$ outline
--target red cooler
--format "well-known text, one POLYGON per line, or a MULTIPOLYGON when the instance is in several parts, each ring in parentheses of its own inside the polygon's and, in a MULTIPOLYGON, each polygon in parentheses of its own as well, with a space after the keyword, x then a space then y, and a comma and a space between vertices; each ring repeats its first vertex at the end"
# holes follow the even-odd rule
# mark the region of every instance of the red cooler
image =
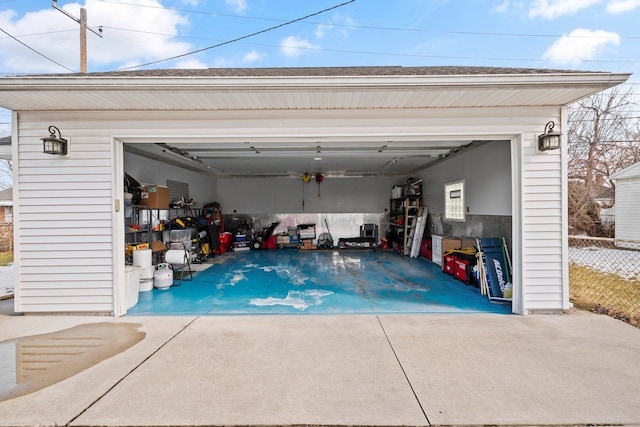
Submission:
POLYGON ((230 248, 233 242, 233 237, 232 233, 228 232, 224 232, 219 235, 219 242, 220 244, 219 253, 222 254, 228 251, 230 248))

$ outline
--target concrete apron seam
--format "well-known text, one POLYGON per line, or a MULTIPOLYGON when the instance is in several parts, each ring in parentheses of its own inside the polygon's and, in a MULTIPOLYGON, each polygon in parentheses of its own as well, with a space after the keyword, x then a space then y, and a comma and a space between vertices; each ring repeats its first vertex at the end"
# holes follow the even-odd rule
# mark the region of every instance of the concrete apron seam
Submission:
POLYGON ((426 420, 429 425, 432 425, 421 402, 399 358, 381 321, 380 317, 376 314, 376 318, 390 347, 407 382, 426 420))
POLYGON ((191 321, 177 332, 151 353, 139 363, 135 366, 126 374, 110 387, 102 394, 91 403, 84 409, 64 425, 68 426, 71 424, 97 403, 104 397, 141 366, 156 354, 168 344, 172 341, 180 334, 194 323, 201 316, 197 316, 191 321))

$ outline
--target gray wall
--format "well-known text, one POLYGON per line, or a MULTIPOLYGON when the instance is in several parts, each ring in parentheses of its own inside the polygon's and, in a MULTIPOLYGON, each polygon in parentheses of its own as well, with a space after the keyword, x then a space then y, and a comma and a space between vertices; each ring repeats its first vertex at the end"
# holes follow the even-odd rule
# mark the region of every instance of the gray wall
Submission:
POLYGON ((430 225, 429 229, 432 234, 466 237, 505 237, 509 246, 511 246, 512 216, 511 150, 509 141, 493 141, 471 149, 424 170, 421 176, 423 180, 423 199, 430 212, 430 225), (444 220, 444 184, 460 180, 465 180, 465 202, 468 211, 464 222, 444 220))
POLYGON ((444 184, 451 182, 465 179, 465 191, 466 205, 469 209, 469 214, 476 215, 506 215, 511 216, 512 201, 511 182, 511 157, 509 141, 497 141, 487 143, 446 160, 423 171, 421 176, 424 180, 423 185, 423 199, 429 207, 431 212, 442 214, 444 210, 444 184))
POLYGON ((292 213, 381 213, 388 209, 392 186, 398 180, 386 177, 373 177, 369 178, 325 178, 319 188, 315 180, 304 184, 301 178, 218 178, 218 196, 224 213, 234 212, 249 214, 292 213))
POLYGON ((189 196, 196 199, 198 207, 201 207, 211 202, 217 201, 218 196, 217 189, 217 178, 207 175, 201 174, 134 154, 126 152, 124 154, 124 171, 142 184, 154 184, 163 186, 167 186, 167 180, 189 183, 189 196))

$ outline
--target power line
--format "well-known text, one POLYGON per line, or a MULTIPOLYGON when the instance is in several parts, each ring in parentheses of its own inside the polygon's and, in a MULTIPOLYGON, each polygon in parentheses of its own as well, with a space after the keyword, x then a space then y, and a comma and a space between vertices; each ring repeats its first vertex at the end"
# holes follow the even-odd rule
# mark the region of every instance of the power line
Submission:
MULTIPOLYGON (((21 38, 27 37, 45 35, 55 34, 59 33, 70 32, 77 32, 77 30, 73 29, 69 29, 65 30, 62 30, 34 33, 17 35, 16 37, 23 37, 21 38)), ((6 39, 11 37, 0 37, 0 40, 6 39)))
MULTIPOLYGON (((538 58, 519 58, 497 57, 478 57, 462 56, 436 55, 384 52, 329 49, 317 47, 308 47, 300 46, 295 49, 322 52, 327 52, 355 54, 383 56, 400 57, 407 57, 441 59, 476 60, 501 61, 543 62, 546 60, 538 58)), ((211 41, 216 39, 200 37, 181 36, 165 33, 154 32, 121 28, 117 27, 104 26, 103 28, 115 31, 135 32, 137 33, 186 39, 197 40, 207 40, 211 41)), ((596 63, 600 62, 613 63, 635 63, 639 61, 633 60, 618 61, 616 60, 584 60, 585 63, 596 63)), ((243 43, 251 46, 274 47, 281 47, 281 45, 258 43, 243 43)), ((211 47, 218 47, 231 42, 223 42, 218 45, 211 47)), ((134 68, 140 67, 136 65, 134 68)), ((119 70, 126 70, 127 68, 119 70)))
POLYGON ((310 17, 318 15, 347 5, 356 1, 357 0, 349 0, 349 1, 333 6, 311 14, 274 26, 243 36, 200 49, 183 54, 164 59, 129 67, 119 69, 119 71, 132 69, 156 64, 158 63, 176 59, 222 46, 255 36, 261 34, 301 21, 310 17))
POLYGON ((4 29, 0 28, 0 31, 4 33, 11 38, 26 47, 40 56, 57 65, 71 72, 75 73, 75 71, 59 63, 45 55, 36 50, 30 46, 21 41, 4 30, 4 29))
MULTIPOLYGON (((604 35, 599 36, 593 35, 542 34, 526 33, 490 32, 482 32, 442 30, 429 30, 401 27, 371 26, 348 24, 331 23, 336 27, 342 27, 356 29, 365 29, 391 31, 399 31, 425 33, 436 33, 447 34, 468 35, 520 37, 551 38, 574 38, 579 39, 583 38, 592 39, 611 39, 612 37, 604 35)), ((131 3, 123 1, 113 0, 98 0, 102 2, 118 4, 140 7, 168 10, 187 13, 208 15, 240 19, 279 22, 286 22, 283 19, 238 15, 178 8, 131 3)), ((618 36, 622 39, 640 39, 640 36, 618 36)), ((321 22, 307 21, 302 24, 315 25, 324 24, 321 22)))

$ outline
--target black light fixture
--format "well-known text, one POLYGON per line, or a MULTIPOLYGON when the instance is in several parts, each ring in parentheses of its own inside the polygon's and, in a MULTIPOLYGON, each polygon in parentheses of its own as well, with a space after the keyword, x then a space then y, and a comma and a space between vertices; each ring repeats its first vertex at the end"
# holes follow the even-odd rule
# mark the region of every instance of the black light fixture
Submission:
POLYGON ((538 151, 546 151, 550 150, 559 149, 560 145, 561 137, 562 133, 553 131, 555 124, 553 121, 549 121, 545 126, 545 133, 538 137, 538 151))
POLYGON ((50 133, 49 137, 41 138, 43 142, 43 153, 63 156, 67 155, 68 143, 67 139, 62 138, 60 131, 57 127, 51 125, 48 129, 50 133), (57 133, 58 136, 56 136, 56 131, 57 133))

